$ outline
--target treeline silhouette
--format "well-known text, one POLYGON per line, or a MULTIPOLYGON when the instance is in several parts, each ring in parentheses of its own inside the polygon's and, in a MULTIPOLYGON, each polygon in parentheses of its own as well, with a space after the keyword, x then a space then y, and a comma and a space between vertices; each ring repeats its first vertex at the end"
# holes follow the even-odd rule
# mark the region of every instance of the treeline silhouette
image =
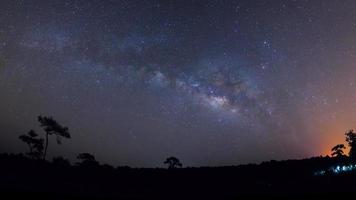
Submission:
MULTIPOLYGON (((45 133, 45 139, 41 138, 35 131, 31 129, 27 134, 21 135, 20 134, 19 139, 28 145, 30 151, 25 154, 30 158, 37 160, 43 159, 45 161, 46 157, 49 144, 49 136, 53 135, 57 137, 56 138, 57 144, 62 144, 61 139, 63 138, 70 139, 71 137, 68 127, 63 126, 51 117, 43 116, 39 115, 37 119, 43 129, 45 133)), ((76 157, 83 162, 77 163, 77 164, 85 166, 92 166, 99 165, 99 162, 96 161, 95 156, 89 153, 81 153, 76 157)), ((164 162, 164 164, 167 164, 169 169, 172 169, 183 166, 181 162, 180 162, 178 158, 172 156, 167 158, 164 162)), ((56 163, 62 163, 67 165, 71 165, 70 164, 69 160, 62 157, 56 157, 52 159, 56 163)))
POLYGON ((345 140, 350 148, 348 156, 344 154, 345 144, 338 144, 331 149, 331 156, 322 156, 298 160, 277 161, 273 160, 256 164, 220 167, 183 167, 179 159, 172 156, 162 162, 167 165, 167 169, 159 168, 131 168, 127 166, 114 167, 107 164, 100 164, 91 153, 81 153, 77 155, 78 162, 72 164, 69 160, 60 156, 49 161, 45 158, 50 145, 49 138, 56 135, 57 143, 61 144, 61 138, 71 139, 68 127, 63 126, 51 117, 38 116, 38 120, 44 131, 44 138, 32 130, 18 138, 29 147, 29 151, 24 154, 0 154, 0 186, 1 194, 21 198, 66 199, 70 198, 79 199, 85 198, 132 199, 146 199, 150 198, 159 199, 235 199, 241 197, 261 196, 286 197, 302 195, 346 195, 356 195, 356 172, 352 170, 341 173, 334 173, 332 169, 336 166, 355 165, 356 134, 352 129, 345 134, 345 140), (325 170, 323 175, 315 175, 319 170, 325 170))

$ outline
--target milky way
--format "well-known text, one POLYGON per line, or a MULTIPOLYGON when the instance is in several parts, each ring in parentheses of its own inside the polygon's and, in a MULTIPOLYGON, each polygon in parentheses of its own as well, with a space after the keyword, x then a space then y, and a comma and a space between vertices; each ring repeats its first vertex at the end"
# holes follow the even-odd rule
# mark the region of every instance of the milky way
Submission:
POLYGON ((27 147, 16 138, 30 129, 40 130, 36 121, 38 115, 50 115, 69 128, 73 138, 58 146, 53 141, 48 153, 52 156, 59 155, 74 158, 77 153, 91 152, 101 161, 116 165, 145 166, 149 167, 162 166, 162 161, 168 156, 176 156, 187 166, 220 165, 230 165, 276 159, 300 158, 327 154, 332 145, 343 142, 343 132, 356 126, 356 84, 355 80, 356 26, 355 1, 302 0, 298 1, 153 1, 0 1, 0 103, 1 151, 23 153, 27 147))

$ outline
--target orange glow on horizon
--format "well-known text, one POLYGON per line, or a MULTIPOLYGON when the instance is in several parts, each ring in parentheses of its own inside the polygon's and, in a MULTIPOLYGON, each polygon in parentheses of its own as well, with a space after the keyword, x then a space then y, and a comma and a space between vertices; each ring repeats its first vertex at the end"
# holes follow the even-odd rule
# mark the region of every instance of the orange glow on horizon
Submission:
POLYGON ((325 156, 327 155, 331 156, 331 148, 338 144, 344 144, 346 148, 344 151, 345 154, 348 155, 349 149, 346 141, 345 140, 345 133, 351 129, 353 128, 347 128, 346 124, 341 123, 335 124, 337 123, 333 124, 331 123, 324 127, 324 133, 326 134, 321 134, 321 140, 319 148, 321 153, 321 155, 325 156))

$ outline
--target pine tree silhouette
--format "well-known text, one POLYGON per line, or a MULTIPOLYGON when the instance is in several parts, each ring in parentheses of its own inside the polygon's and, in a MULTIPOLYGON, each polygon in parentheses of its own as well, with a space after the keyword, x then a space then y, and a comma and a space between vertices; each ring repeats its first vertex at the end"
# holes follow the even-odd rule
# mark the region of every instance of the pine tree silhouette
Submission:
POLYGON ((55 120, 51 117, 45 117, 39 116, 38 119, 39 123, 40 121, 40 126, 43 127, 44 130, 46 134, 45 146, 44 150, 43 159, 45 159, 46 158, 49 140, 49 135, 56 135, 57 137, 57 144, 61 144, 61 138, 71 138, 71 136, 69 132, 68 133, 68 128, 61 125, 55 120))

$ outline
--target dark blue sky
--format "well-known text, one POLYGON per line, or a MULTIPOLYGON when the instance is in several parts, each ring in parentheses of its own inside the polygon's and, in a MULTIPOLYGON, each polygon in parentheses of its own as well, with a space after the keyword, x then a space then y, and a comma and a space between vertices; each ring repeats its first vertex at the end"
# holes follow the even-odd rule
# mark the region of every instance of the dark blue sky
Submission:
POLYGON ((354 127, 356 123, 355 47, 356 41, 356 2, 349 0, 247 1, 138 1, 134 0, 100 1, 0 1, 0 103, 1 151, 14 152, 23 152, 27 147, 16 138, 30 129, 40 130, 36 118, 39 114, 52 116, 64 125, 68 126, 73 139, 63 141, 63 146, 55 145, 54 137, 49 148, 49 154, 74 158, 77 153, 91 152, 101 161, 116 165, 145 166, 161 166, 164 159, 172 155, 178 157, 187 166, 218 165, 230 165, 274 159, 299 158, 324 154, 335 144, 343 141, 343 132, 354 127))

